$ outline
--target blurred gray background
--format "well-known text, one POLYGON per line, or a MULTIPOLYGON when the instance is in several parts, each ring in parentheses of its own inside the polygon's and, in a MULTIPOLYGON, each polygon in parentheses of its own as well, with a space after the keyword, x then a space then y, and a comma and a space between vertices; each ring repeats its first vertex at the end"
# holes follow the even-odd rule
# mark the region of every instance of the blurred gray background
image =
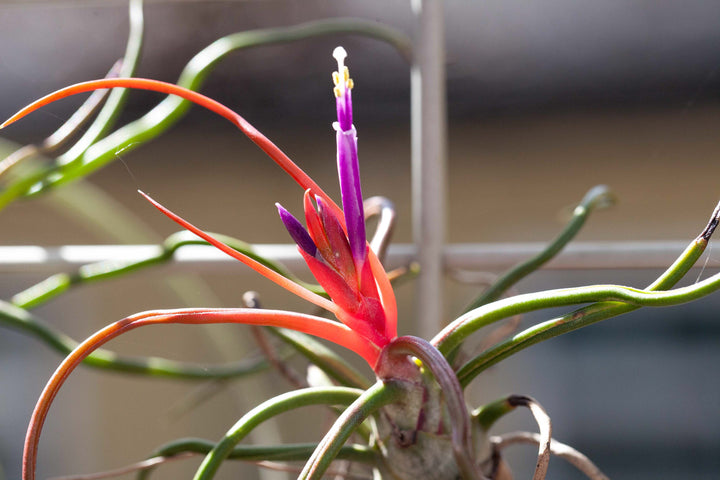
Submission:
MULTIPOLYGON (((452 242, 548 241, 561 227, 574 203, 595 183, 609 184, 620 200, 616 207, 595 214, 577 240, 689 240, 699 233, 720 196, 717 159, 720 151, 720 3, 711 1, 477 1, 445 1, 449 130, 449 186, 448 239, 452 242)), ((720 394, 717 310, 720 300, 717 296, 689 306, 631 314, 530 348, 477 379, 467 398, 475 406, 509 392, 535 396, 554 418, 554 436, 586 453, 613 479, 717 478, 720 470, 720 394)), ((340 35, 239 52, 221 61, 202 90, 239 112, 282 148, 332 194, 336 194, 330 52, 341 43, 350 55, 365 196, 384 194, 395 202, 399 216, 396 240, 410 242, 409 65, 389 46, 367 39, 340 35)), ((138 186, 201 227, 253 242, 279 243, 288 241, 273 205, 277 200, 294 212, 300 212, 300 190, 229 124, 195 108, 170 133, 125 155, 88 179, 147 227, 127 234, 129 242, 146 243, 160 240, 177 229, 136 195, 138 186)), ((128 377, 81 369, 75 372, 52 408, 40 448, 40 478, 114 468, 142 459, 162 443, 185 435, 217 439, 251 406, 287 388, 276 376, 233 382, 194 408, 183 407, 208 385, 128 377)), ((121 1, 0 2, 0 117, 6 117, 30 101, 69 83, 101 77, 123 52, 127 33, 127 6, 121 1)), ((325 17, 356 16, 383 22, 411 34, 413 14, 407 1, 265 1, 147 1, 145 52, 137 75, 174 82, 188 59, 222 35, 249 29, 288 25, 325 17)), ((194 305, 238 305, 245 289, 258 289, 268 307, 303 306, 239 265, 237 270, 172 276, 167 268, 77 289, 36 312, 78 339, 137 310, 194 305), (194 293, 179 299, 177 289, 194 293)), ((0 464, 7 478, 18 478, 22 438, 33 404, 60 358, 34 340, 4 329, 0 337, 0 464)), ((241 357, 253 344, 247 330, 237 327, 207 329, 169 327, 133 332, 109 345, 122 353, 214 362, 241 357)), ((16 203, 1 212, 0 245, 118 243, 117 239, 72 217, 43 197, 16 203)), ((591 283, 617 283, 641 286, 651 283, 659 271, 541 272, 517 286, 520 292, 591 283)), ((5 139, 19 143, 42 140, 80 104, 77 98, 52 105, 2 132, 5 139)), ((319 438, 321 413, 282 416, 280 426, 264 428, 257 441, 297 441, 319 438)), ((447 321, 471 299, 478 288, 447 281, 447 321)), ((35 274, 0 274, 0 298, 6 298, 42 279, 35 274)), ((138 117, 162 99, 158 95, 133 92, 121 124, 138 117)), ((412 284, 399 287, 401 333, 413 333, 412 284)), ((530 478, 535 449, 516 446, 509 454, 518 478, 530 478)), ((498 424, 496 432, 535 428, 527 412, 517 412, 498 424)), ((582 475, 556 458, 551 463, 549 479, 578 479, 582 475)), ((156 478, 185 478, 193 459, 159 469, 156 478)), ((223 472, 223 478, 259 478, 254 467, 232 466, 223 472)), ((524 324, 549 318, 553 311, 527 317, 524 324)))

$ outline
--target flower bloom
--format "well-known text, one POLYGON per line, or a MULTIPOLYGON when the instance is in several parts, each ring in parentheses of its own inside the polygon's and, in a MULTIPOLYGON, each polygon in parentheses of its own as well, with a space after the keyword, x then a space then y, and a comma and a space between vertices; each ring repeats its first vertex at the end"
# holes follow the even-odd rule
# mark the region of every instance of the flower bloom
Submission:
POLYGON ((304 196, 304 210, 307 229, 283 207, 277 204, 280 217, 314 276, 339 308, 338 318, 346 325, 380 349, 396 336, 395 325, 389 322, 383 299, 378 288, 376 273, 383 276, 385 272, 373 272, 366 236, 364 215, 357 150, 357 135, 352 120, 352 104, 351 93, 353 82, 344 63, 346 52, 342 47, 337 47, 333 54, 338 63, 338 70, 333 75, 338 120, 333 124, 337 139, 337 162, 341 191, 344 220, 326 206, 322 196, 313 196, 308 189, 304 196))

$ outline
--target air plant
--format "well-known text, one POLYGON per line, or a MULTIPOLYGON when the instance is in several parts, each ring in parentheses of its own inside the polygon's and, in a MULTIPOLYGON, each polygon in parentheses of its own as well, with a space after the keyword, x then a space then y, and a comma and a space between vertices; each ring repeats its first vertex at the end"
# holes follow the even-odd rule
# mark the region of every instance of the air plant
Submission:
MULTIPOLYGON (((236 259, 282 287, 333 315, 336 320, 297 312, 254 308, 198 308, 145 311, 108 325, 75 346, 49 380, 36 405, 27 433, 23 463, 23 479, 34 480, 39 437, 53 399, 75 367, 96 357, 100 347, 125 332, 145 325, 234 323, 284 328, 321 338, 353 351, 365 360, 375 374, 374 383, 358 378, 340 362, 323 362, 318 345, 306 354, 340 385, 301 388, 268 400, 241 418, 218 443, 180 442, 159 449, 155 458, 163 459, 191 451, 207 454, 194 478, 211 479, 226 459, 253 458, 239 443, 257 424, 281 412, 313 404, 341 406, 336 421, 320 443, 310 446, 277 447, 268 457, 287 460, 308 459, 298 478, 319 480, 337 457, 364 463, 382 479, 511 479, 500 450, 511 443, 530 442, 540 446, 534 479, 544 479, 551 452, 568 459, 593 480, 607 478, 584 455, 551 439, 550 419, 535 399, 513 394, 470 411, 462 390, 482 371, 530 345, 640 307, 678 304, 704 296, 720 288, 720 274, 690 286, 671 290, 702 254, 717 224, 720 213, 716 208, 708 225, 679 258, 657 281, 645 289, 608 285, 561 289, 500 298, 507 288, 559 251, 579 229, 590 211, 609 199, 605 187, 591 190, 575 211, 572 223, 541 256, 507 273, 490 292, 430 340, 397 335, 397 307, 389 276, 367 239, 358 161, 357 136, 352 114, 353 81, 345 64, 346 52, 340 47, 333 52, 338 68, 333 74, 333 89, 336 105, 337 165, 342 197, 341 208, 285 154, 237 113, 216 101, 179 85, 138 78, 110 78, 82 83, 58 91, 26 107, 0 126, 5 127, 40 107, 73 94, 116 87, 151 90, 184 98, 225 117, 245 134, 301 186, 305 225, 278 203, 279 216, 320 287, 314 290, 231 240, 205 232, 141 192, 161 212, 201 239, 236 259), (592 303, 565 316, 532 326, 479 352, 463 348, 465 339, 482 328, 516 315, 545 308, 592 303), (496 420, 519 406, 528 407, 540 425, 540 435, 526 433, 494 438, 487 433, 496 420), (345 445, 359 431, 357 443, 345 445)), ((290 333, 275 332, 302 351, 301 343, 290 333)), ((22 310, 7 308, 3 315, 22 317, 22 310)), ((155 466, 157 462, 144 462, 139 468, 155 466)))

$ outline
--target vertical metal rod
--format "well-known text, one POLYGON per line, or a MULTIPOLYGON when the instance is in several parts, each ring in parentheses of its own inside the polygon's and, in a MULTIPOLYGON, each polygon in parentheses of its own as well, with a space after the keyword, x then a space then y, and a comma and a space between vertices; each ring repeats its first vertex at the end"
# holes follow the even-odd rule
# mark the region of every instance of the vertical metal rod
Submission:
POLYGON ((412 0, 412 6, 416 17, 415 54, 411 71, 411 122, 413 237, 418 250, 417 258, 421 267, 416 289, 416 308, 417 334, 424 338, 431 338, 439 329, 443 316, 443 247, 445 242, 446 220, 446 175, 447 151, 446 110, 444 22, 442 0, 412 0))

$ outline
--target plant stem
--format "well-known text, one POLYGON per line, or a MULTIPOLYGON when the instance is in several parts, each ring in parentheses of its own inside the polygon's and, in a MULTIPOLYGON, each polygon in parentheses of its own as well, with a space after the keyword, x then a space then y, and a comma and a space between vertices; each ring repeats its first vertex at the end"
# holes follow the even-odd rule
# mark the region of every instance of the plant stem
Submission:
MULTIPOLYGON (((473 447, 470 417, 464 400, 463 391, 452 368, 447 361, 435 347, 423 339, 411 336, 405 336, 394 339, 385 349, 386 355, 399 356, 411 355, 419 359, 431 372, 441 389, 443 397, 447 404, 447 410, 451 420, 453 453, 464 480, 481 480, 482 476, 475 464, 473 457, 474 447, 473 447)), ((388 374, 392 374, 391 370, 388 374)))

